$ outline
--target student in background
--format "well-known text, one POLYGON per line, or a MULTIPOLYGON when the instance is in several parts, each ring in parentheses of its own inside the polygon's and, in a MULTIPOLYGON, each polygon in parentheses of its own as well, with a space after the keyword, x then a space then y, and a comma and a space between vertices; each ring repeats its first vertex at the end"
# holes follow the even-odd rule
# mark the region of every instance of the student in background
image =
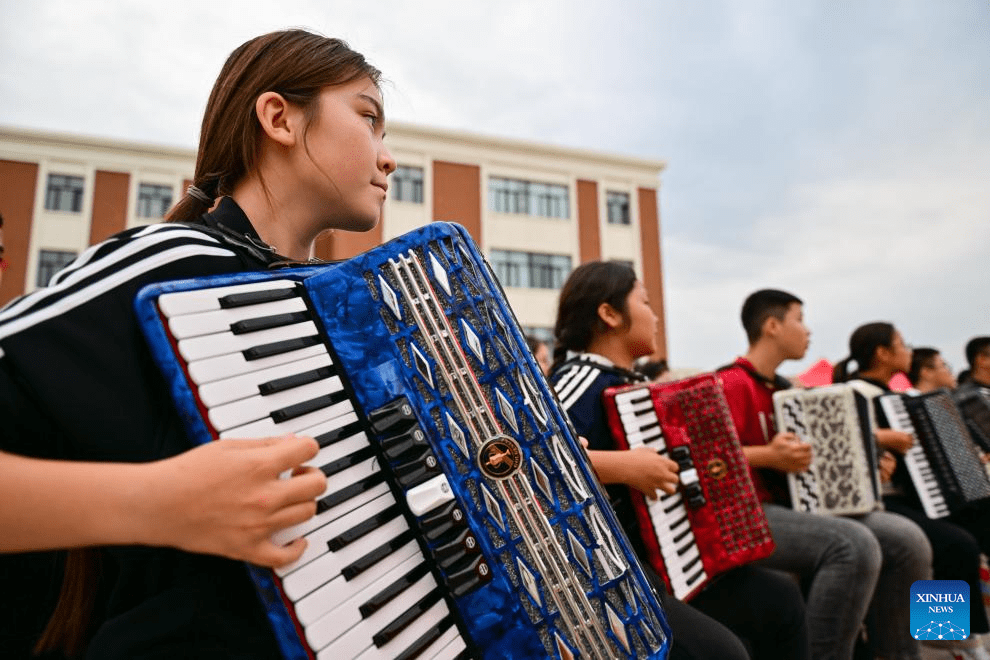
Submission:
POLYGON ((970 340, 965 347, 965 353, 968 365, 967 369, 959 375, 959 389, 964 390, 983 388, 990 389, 990 336, 979 336, 970 340))
POLYGON ((539 365, 545 377, 549 375, 549 371, 551 364, 550 351, 546 343, 531 335, 527 335, 526 338, 527 345, 539 365))
POLYGON ((910 367, 907 373, 909 379, 915 389, 922 394, 942 388, 956 388, 956 380, 950 368, 937 349, 927 347, 913 348, 910 367))
POLYGON ((852 659, 855 643, 871 604, 879 619, 879 655, 888 659, 918 659, 919 649, 909 633, 909 586, 916 580, 928 578, 932 551, 922 531, 905 517, 878 511, 855 519, 804 513, 792 509, 787 484, 787 473, 805 471, 813 459, 809 446, 792 434, 775 431, 772 393, 791 387, 776 371, 783 362, 804 357, 811 335, 804 322, 802 301, 791 293, 768 288, 749 295, 742 306, 741 321, 750 344, 746 355, 719 371, 734 421, 778 549, 762 564, 799 575, 805 588, 807 617, 813 658, 852 659))
MULTIPOLYGON (((629 492, 635 488, 652 499, 658 490, 672 494, 678 485, 677 463, 647 447, 617 451, 606 421, 603 393, 605 388, 647 380, 632 369, 636 359, 656 352, 657 318, 650 307, 646 289, 629 266, 616 262, 589 262, 572 271, 561 292, 555 331, 555 359, 551 380, 578 433, 587 439, 589 458, 607 490, 617 516, 645 567, 663 593, 664 585, 648 565, 629 492)), ((671 660, 747 657, 740 640, 748 646, 754 660, 781 660, 808 657, 807 636, 801 596, 793 580, 779 573, 748 565, 723 574, 686 605, 668 595, 664 601, 674 638, 671 660)))

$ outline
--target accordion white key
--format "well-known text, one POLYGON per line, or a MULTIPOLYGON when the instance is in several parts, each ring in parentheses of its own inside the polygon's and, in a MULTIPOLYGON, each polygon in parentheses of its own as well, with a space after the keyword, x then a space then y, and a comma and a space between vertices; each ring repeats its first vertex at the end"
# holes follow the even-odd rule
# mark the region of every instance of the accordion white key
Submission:
POLYGON ((775 417, 778 432, 791 432, 812 446, 813 458, 808 471, 787 474, 792 508, 799 511, 827 515, 848 515, 865 513, 882 508, 879 480, 877 452, 872 433, 869 401, 850 384, 837 384, 818 388, 781 390, 773 394, 775 417))

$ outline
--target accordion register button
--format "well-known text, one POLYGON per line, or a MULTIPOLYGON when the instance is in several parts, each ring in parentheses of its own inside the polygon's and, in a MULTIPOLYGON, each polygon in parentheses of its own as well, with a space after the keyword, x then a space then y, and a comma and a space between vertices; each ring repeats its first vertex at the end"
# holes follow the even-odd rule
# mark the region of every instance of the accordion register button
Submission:
POLYGON ((411 424, 417 421, 411 405, 404 396, 394 401, 370 412, 368 418, 373 431, 378 434, 383 434, 398 427, 411 424))
POLYGON ((434 453, 428 448, 420 452, 411 452, 410 455, 403 456, 404 462, 393 464, 392 468, 398 482, 405 490, 424 482, 441 473, 441 469, 434 453))
POLYGON ((418 424, 400 433, 383 439, 379 443, 387 456, 391 459, 395 459, 413 448, 429 448, 424 432, 418 424))
POLYGON ((492 570, 483 556, 480 555, 469 560, 465 564, 454 566, 446 573, 444 581, 452 595, 458 598, 492 580, 492 570))
POLYGON ((431 551, 442 570, 447 571, 467 557, 478 554, 480 550, 476 537, 469 529, 464 529, 449 540, 445 539, 431 551))
POLYGON ((437 540, 455 526, 464 524, 464 514, 454 499, 441 506, 418 518, 419 526, 427 540, 432 542, 437 540))
POLYGON ((454 499, 453 491, 445 475, 442 474, 407 491, 406 500, 410 510, 414 516, 419 517, 454 499))
POLYGON ((678 474, 679 481, 686 487, 696 484, 699 482, 697 471, 693 467, 682 469, 682 471, 678 474))

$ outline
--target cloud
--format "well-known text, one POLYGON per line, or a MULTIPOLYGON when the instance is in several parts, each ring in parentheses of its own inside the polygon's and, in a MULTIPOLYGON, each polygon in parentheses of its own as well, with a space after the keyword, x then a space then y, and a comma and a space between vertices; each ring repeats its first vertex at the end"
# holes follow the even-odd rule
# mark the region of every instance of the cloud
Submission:
POLYGON ((136 0, 0 0, 0 96, 0 123, 184 146, 196 145, 201 114, 216 73, 231 50, 248 38, 276 29, 299 25, 345 39, 385 72, 388 116, 423 124, 666 160, 660 193, 669 347, 675 366, 715 366, 745 349, 737 311, 746 293, 766 285, 789 288, 805 299, 814 335, 810 357, 842 357, 849 332, 861 322, 886 317, 901 326, 909 341, 940 345, 955 362, 968 335, 990 332, 986 267, 990 208, 990 78, 986 35, 990 30, 990 6, 983 0, 942 3, 914 0, 891 3, 782 3, 777 0, 625 1, 504 0, 497 5, 434 0, 363 4, 305 0, 271 3, 175 0, 165 8, 136 0))

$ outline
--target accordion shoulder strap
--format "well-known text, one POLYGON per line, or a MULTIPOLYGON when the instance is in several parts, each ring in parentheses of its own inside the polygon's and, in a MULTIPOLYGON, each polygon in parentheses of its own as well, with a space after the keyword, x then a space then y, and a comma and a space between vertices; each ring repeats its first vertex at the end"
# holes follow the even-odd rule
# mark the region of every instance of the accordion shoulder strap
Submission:
POLYGON ((733 362, 714 369, 716 373, 724 371, 736 367, 738 367, 742 369, 757 381, 771 387, 776 390, 782 390, 791 388, 793 384, 789 380, 775 373, 773 378, 769 378, 758 372, 747 363, 737 362, 733 362))

